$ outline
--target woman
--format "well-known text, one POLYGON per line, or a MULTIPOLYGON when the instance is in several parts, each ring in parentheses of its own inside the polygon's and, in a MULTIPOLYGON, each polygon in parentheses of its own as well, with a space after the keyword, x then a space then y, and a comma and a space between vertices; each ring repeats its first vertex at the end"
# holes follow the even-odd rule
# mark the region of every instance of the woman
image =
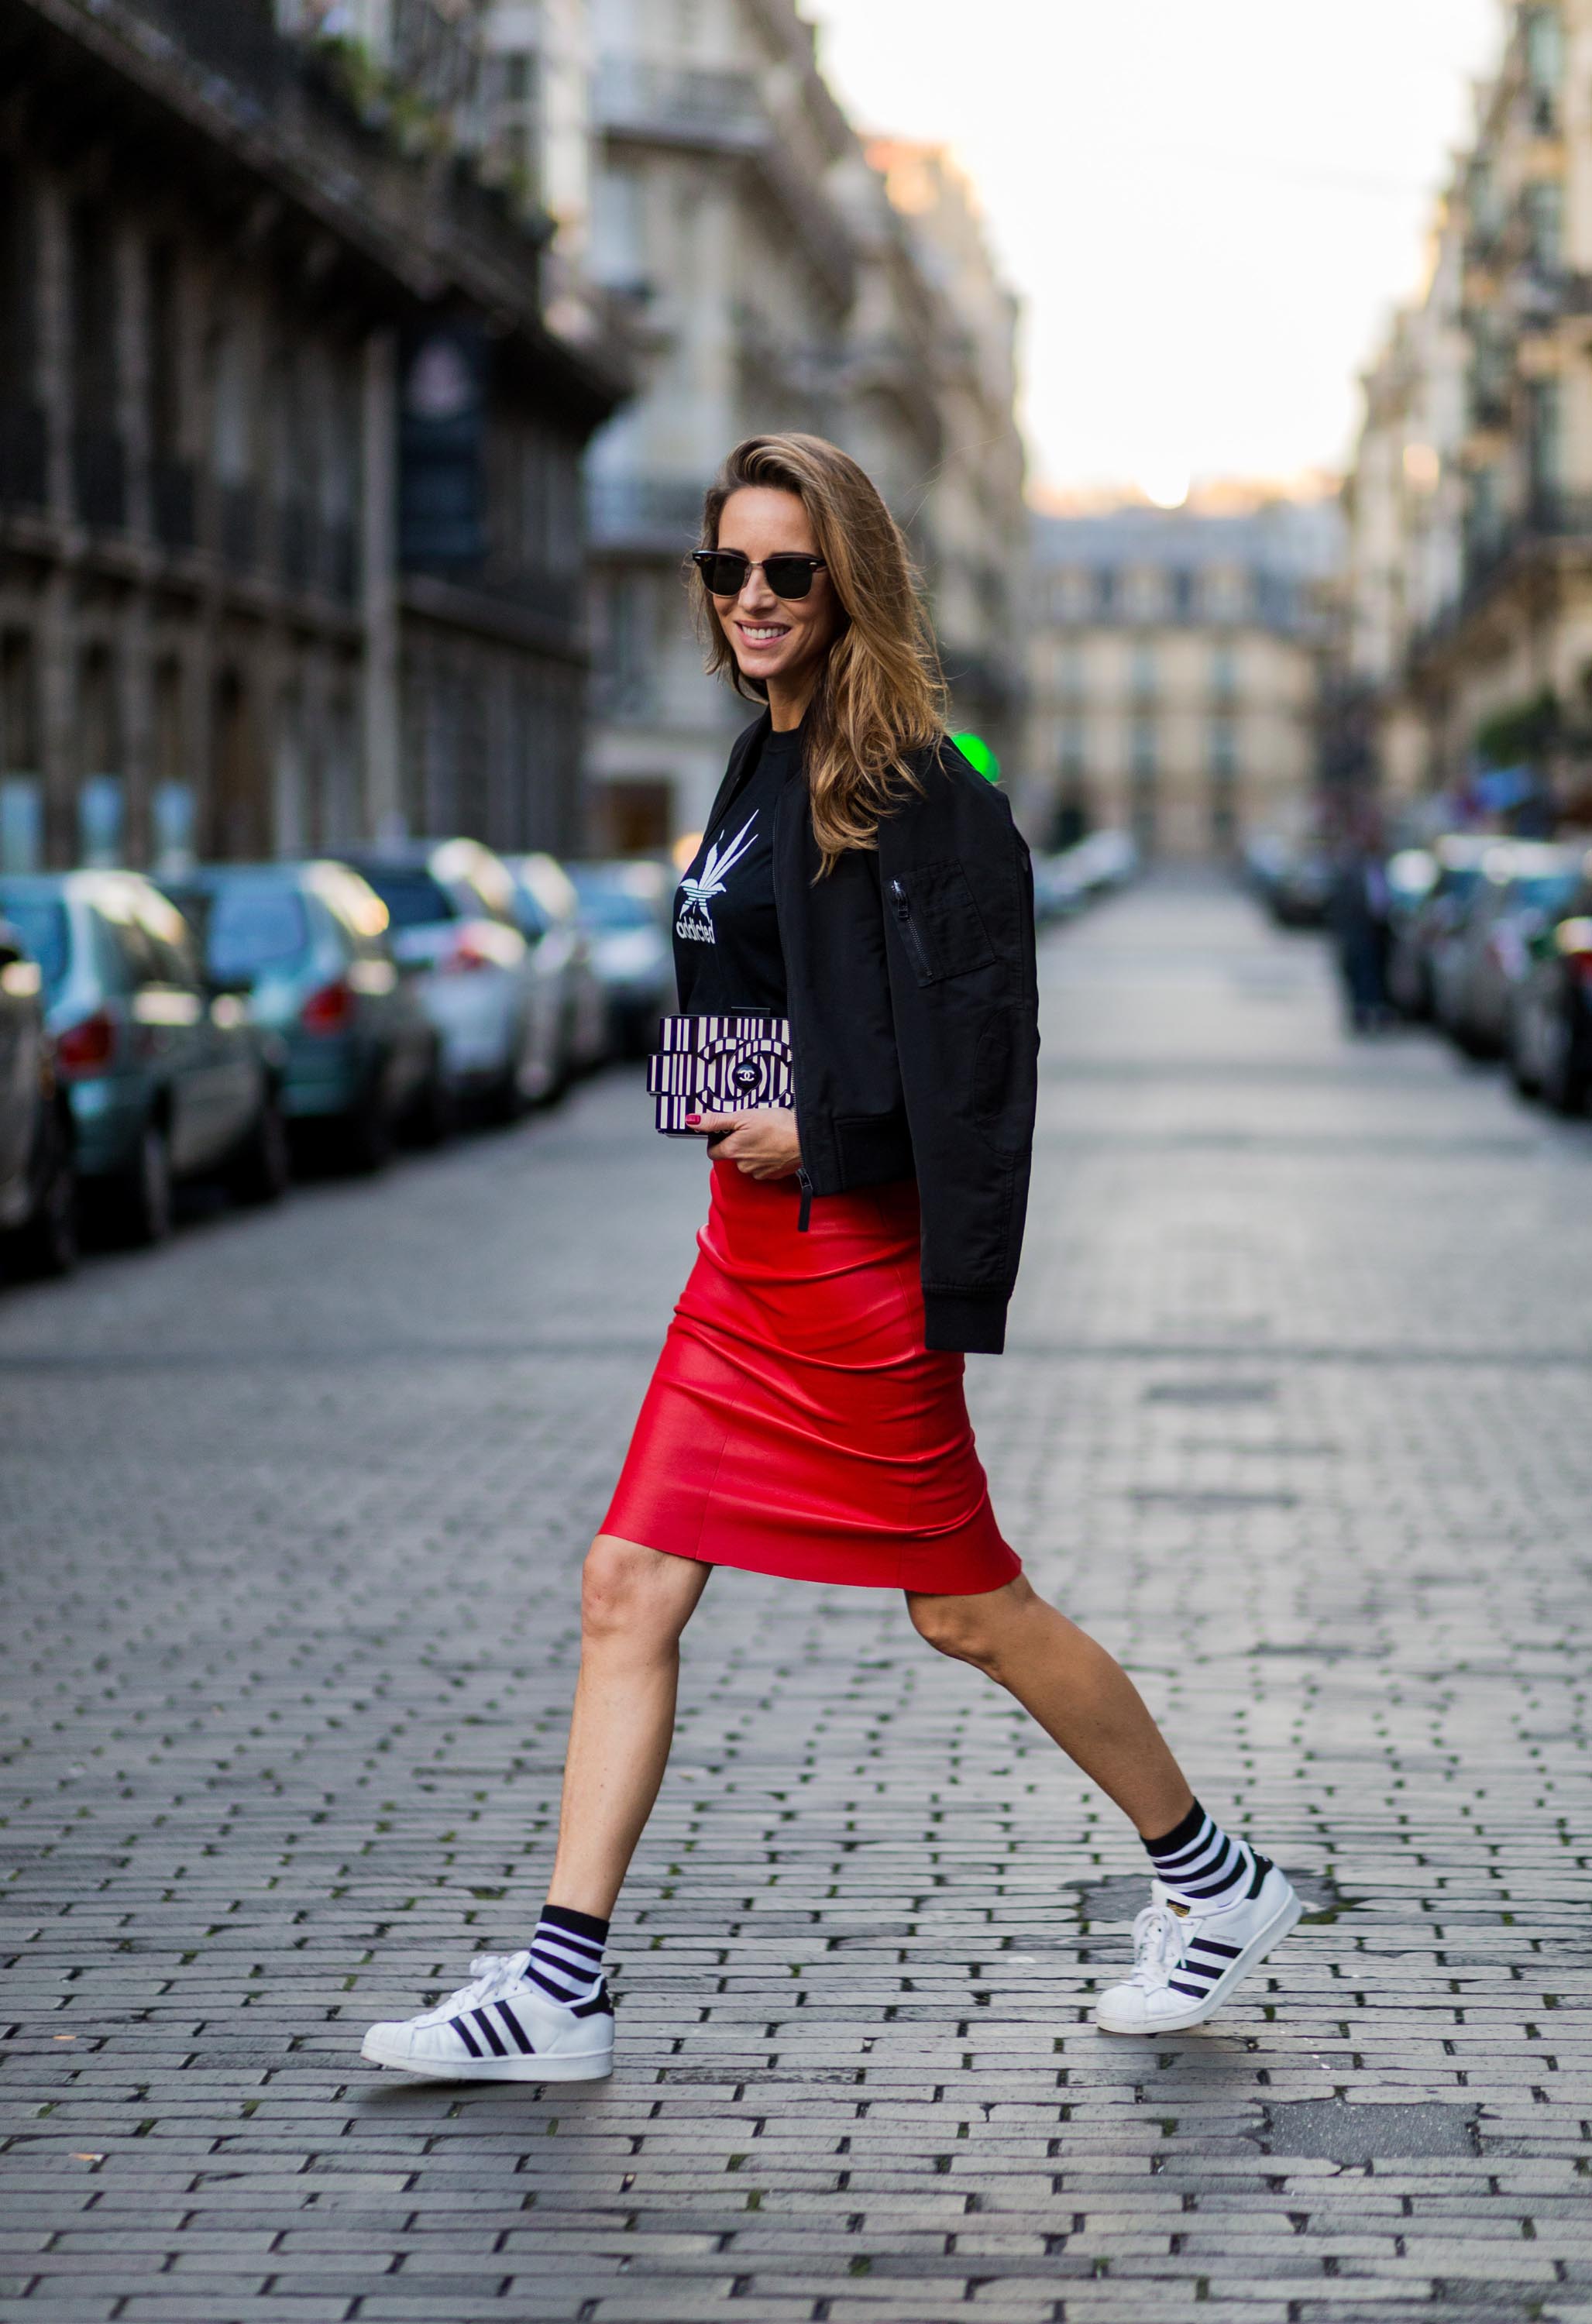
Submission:
POLYGON ((962 1398, 964 1354, 1001 1351, 1025 1211, 1035 1095, 1036 1009, 1030 866, 1004 798, 971 770, 943 735, 936 662, 902 536, 861 469, 819 438, 754 438, 734 450, 706 500, 699 567, 712 668, 767 707, 741 738, 676 907, 676 964, 685 1015, 788 1019, 793 1103, 686 1117, 713 1153, 710 1214, 608 1514, 584 1569, 583 1644, 549 1901, 526 1950, 473 1962, 473 1982, 421 2016, 372 2028, 363 2053, 375 2061, 446 2079, 584 2080, 611 2070, 613 2020, 601 1966, 611 1912, 658 1789, 673 1734, 680 1636, 716 1563, 832 1582, 899 1587, 922 1637, 997 1679, 1130 1818, 1148 1848, 1153 1882, 1129 1978, 1100 1997, 1096 2021, 1114 2033, 1164 2033, 1201 2023, 1295 1923, 1301 1907, 1284 1875, 1201 1809, 1133 1685, 1107 1652, 1036 1596, 997 1527, 962 1398))

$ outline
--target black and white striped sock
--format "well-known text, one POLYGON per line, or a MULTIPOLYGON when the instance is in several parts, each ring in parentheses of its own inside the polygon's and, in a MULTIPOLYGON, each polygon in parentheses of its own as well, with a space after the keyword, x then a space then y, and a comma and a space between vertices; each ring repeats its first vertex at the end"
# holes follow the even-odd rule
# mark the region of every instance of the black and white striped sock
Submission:
POLYGON ((1145 1842, 1155 1876, 1167 1891, 1173 1908, 1186 1914, 1225 1909, 1258 1886, 1270 1864, 1247 1844, 1229 1835, 1196 1800, 1183 1819, 1169 1833, 1145 1842))
POLYGON ((554 2000, 569 2006, 591 2001, 600 1989, 603 1978, 603 1953, 610 1925, 607 1920, 549 1904, 545 1905, 531 1941, 525 1975, 554 2000))

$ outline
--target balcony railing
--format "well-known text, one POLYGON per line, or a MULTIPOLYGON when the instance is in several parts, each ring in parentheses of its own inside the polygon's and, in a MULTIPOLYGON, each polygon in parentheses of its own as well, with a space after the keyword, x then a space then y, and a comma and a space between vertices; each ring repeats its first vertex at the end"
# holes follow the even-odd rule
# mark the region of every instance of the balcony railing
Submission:
POLYGON ((0 508, 42 510, 48 498, 48 434, 44 409, 32 403, 0 402, 0 508))
POLYGON ((278 512, 278 552, 281 578, 289 588, 301 592, 311 586, 316 577, 316 521, 314 510, 301 499, 284 500, 278 512))
POLYGON ((745 72, 680 67, 625 56, 603 59, 595 77, 594 101, 598 122, 605 131, 666 143, 746 149, 759 143, 768 133, 753 78, 745 72))
POLYGON ((93 530, 119 530, 125 523, 127 462, 122 439, 111 432, 95 429, 76 430, 71 443, 74 507, 79 520, 93 530))
POLYGON ((126 0, 126 5, 193 59, 262 102, 271 101, 290 65, 291 51, 275 28, 271 0, 126 0))
POLYGON ((322 584, 329 595, 343 604, 353 604, 358 592, 358 561, 355 530, 351 521, 345 519, 323 520, 321 529, 319 567, 322 584))
POLYGON ((1497 574, 1521 551, 1541 543, 1574 539, 1592 540, 1592 493, 1542 489, 1534 493, 1525 507, 1500 524, 1467 536, 1461 609, 1467 609, 1486 592, 1497 574))
POLYGON ((152 464, 150 474, 150 505, 153 534, 162 547, 178 551, 190 550, 197 541, 197 482, 195 471, 190 463, 157 457, 152 464))
POLYGON ((259 531, 258 496, 253 485, 234 483, 221 485, 219 493, 219 547, 222 562, 235 572, 246 573, 254 570, 259 556, 259 531))
POLYGON ((850 304, 855 288, 856 248, 836 209, 777 139, 771 139, 757 152, 757 165, 769 189, 784 208, 797 235, 843 309, 850 304))

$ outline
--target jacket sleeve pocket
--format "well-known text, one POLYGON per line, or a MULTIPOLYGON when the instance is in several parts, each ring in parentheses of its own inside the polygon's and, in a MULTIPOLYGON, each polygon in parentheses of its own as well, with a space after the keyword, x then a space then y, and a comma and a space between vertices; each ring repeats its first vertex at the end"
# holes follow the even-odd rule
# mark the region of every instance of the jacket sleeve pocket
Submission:
POLYGON ((898 936, 920 987, 991 965, 997 958, 970 884, 960 862, 951 859, 918 866, 891 877, 888 883, 888 899, 898 936))

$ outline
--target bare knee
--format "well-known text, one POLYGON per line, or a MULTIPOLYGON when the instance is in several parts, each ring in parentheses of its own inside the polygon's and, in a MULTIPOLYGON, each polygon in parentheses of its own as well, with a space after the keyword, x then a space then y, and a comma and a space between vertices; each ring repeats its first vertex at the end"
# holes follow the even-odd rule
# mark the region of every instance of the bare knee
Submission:
POLYGON ((586 1645, 630 1645, 643 1651, 672 1648, 701 1591, 700 1570, 691 1563, 610 1536, 599 1535, 586 1554, 582 1575, 582 1632, 586 1645))
POLYGON ((972 1595, 949 1596, 906 1592, 908 1614, 919 1634, 938 1652, 998 1675, 1008 1628, 1035 1596, 1030 1586, 1022 1576, 998 1591, 972 1595))

